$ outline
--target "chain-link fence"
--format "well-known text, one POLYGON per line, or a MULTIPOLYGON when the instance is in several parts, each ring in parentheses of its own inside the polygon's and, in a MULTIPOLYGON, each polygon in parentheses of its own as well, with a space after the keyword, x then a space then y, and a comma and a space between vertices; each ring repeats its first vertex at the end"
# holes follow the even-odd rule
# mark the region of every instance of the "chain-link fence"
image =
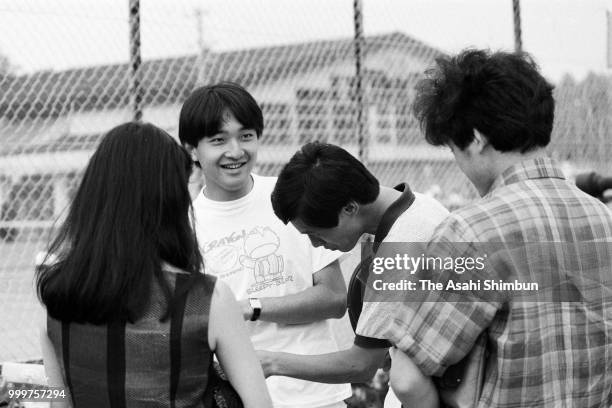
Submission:
MULTIPOLYGON (((348 0, 318 1, 158 1, 142 2, 139 31, 143 57, 135 78, 133 70, 138 61, 130 58, 129 0, 102 2, 65 0, 56 2, 0 1, 1 37, 21 44, 21 51, 0 61, 0 304, 0 361, 21 361, 40 358, 36 322, 42 315, 32 288, 34 257, 46 244, 54 222, 61 216, 74 193, 83 168, 105 131, 134 117, 133 78, 139 79, 142 119, 160 126, 176 136, 180 104, 196 86, 226 79, 241 83, 254 94, 264 111, 265 127, 257 172, 274 175, 299 146, 313 139, 336 143, 359 155, 359 121, 362 117, 366 163, 385 185, 407 181, 415 190, 436 196, 452 209, 477 196, 446 150, 427 146, 410 111, 416 81, 436 57, 447 51, 435 43, 440 35, 455 36, 456 32, 444 25, 462 6, 453 0, 437 1, 439 8, 433 15, 424 1, 404 2, 363 0, 363 38, 359 77, 355 76, 354 3, 348 0), (32 59, 34 68, 19 67, 32 59), (425 41, 427 31, 436 33, 425 41)), ((593 168, 604 173, 612 171, 609 159, 612 149, 609 137, 612 91, 609 78, 598 73, 578 78, 567 75, 556 80, 557 114, 551 154, 574 168, 593 168)), ((487 35, 500 36, 491 43, 513 49, 513 1, 496 1, 496 8, 474 0, 493 20, 502 22, 487 35)), ((525 13, 523 49, 529 51, 530 20, 525 13)), ((476 20, 464 24, 490 24, 476 20)))

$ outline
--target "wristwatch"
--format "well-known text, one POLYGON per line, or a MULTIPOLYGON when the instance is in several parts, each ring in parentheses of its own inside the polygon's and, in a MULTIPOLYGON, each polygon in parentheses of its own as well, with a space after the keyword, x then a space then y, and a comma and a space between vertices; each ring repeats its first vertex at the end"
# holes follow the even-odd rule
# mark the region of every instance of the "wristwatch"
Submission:
POLYGON ((256 298, 249 298, 249 302, 252 309, 253 309, 253 313, 250 319, 250 321, 257 321, 261 313, 262 307, 262 305, 260 299, 256 298))

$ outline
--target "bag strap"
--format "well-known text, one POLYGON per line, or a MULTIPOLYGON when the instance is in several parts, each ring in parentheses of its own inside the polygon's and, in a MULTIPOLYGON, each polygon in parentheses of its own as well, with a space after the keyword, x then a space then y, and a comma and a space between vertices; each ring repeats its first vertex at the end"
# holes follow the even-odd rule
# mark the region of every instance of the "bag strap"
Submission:
POLYGON ((394 189, 402 192, 399 198, 392 203, 387 209, 382 216, 376 231, 373 244, 371 247, 371 252, 364 260, 355 271, 356 279, 360 280, 362 285, 366 283, 369 273, 369 265, 371 262, 371 258, 375 255, 384 239, 386 238, 391 228, 395 222, 414 202, 416 198, 414 194, 406 183, 402 183, 394 187, 394 189))
POLYGON ((394 189, 402 192, 399 198, 392 203, 384 213, 378 226, 375 234, 374 243, 371 248, 372 252, 366 255, 356 268, 353 273, 349 282, 347 294, 347 302, 350 322, 355 332, 357 323, 362 310, 365 288, 369 272, 369 266, 375 253, 384 239, 385 239, 396 220, 413 204, 416 198, 414 194, 406 183, 402 183, 394 187, 394 189))
POLYGON ((375 233, 374 244, 373 249, 374 253, 377 251, 380 245, 387 235, 392 226, 395 222, 415 201, 416 197, 412 191, 406 183, 402 183, 394 187, 395 190, 402 191, 401 196, 390 205, 383 215, 375 233))

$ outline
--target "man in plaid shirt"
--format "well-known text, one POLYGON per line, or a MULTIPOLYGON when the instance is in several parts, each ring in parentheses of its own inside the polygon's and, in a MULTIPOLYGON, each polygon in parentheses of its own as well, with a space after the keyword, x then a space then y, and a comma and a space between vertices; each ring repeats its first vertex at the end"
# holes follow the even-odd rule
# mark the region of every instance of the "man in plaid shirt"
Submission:
MULTIPOLYGON (((450 146, 458 165, 480 193, 481 199, 452 213, 437 229, 430 244, 452 248, 452 243, 502 243, 591 242, 595 245, 602 245, 603 251, 593 251, 596 255, 577 262, 573 271, 578 281, 587 276, 597 283, 597 296, 580 297, 586 292, 579 291, 573 301, 524 302, 489 299, 477 302, 456 302, 445 300, 444 292, 432 293, 428 303, 417 304, 408 302, 402 304, 366 303, 357 330, 359 335, 388 339, 409 356, 426 375, 439 376, 467 355, 481 334, 486 336, 489 355, 484 375, 484 386, 477 407, 612 407, 612 288, 609 284, 612 273, 608 247, 612 246, 612 212, 604 204, 582 192, 567 180, 553 161, 545 157, 544 149, 550 141, 554 112, 553 87, 540 75, 534 62, 525 54, 467 50, 454 57, 442 57, 419 84, 414 109, 429 144, 450 146)), ((551 265, 549 273, 558 272, 551 265)))

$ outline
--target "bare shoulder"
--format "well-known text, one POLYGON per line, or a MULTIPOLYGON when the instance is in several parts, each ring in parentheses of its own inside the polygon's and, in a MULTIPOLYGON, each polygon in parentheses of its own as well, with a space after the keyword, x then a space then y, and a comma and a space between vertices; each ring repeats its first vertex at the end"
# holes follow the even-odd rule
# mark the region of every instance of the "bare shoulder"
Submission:
POLYGON ((232 291, 227 284, 217 278, 213 291, 212 299, 213 303, 217 303, 220 305, 226 305, 231 302, 235 301, 235 297, 232 291))

